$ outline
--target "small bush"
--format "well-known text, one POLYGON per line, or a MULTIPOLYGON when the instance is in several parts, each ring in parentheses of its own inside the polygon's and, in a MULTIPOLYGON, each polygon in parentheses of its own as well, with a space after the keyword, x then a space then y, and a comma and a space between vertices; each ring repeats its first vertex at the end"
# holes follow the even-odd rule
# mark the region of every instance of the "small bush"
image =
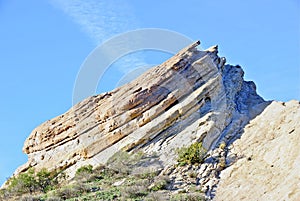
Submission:
POLYGON ((80 194, 90 192, 91 190, 91 188, 88 184, 84 183, 76 183, 73 187, 76 191, 80 193, 80 194))
POLYGON ((130 156, 128 152, 122 151, 120 151, 116 153, 107 161, 108 167, 118 172, 125 174, 129 174, 130 172, 129 161, 130 163, 130 156))
POLYGON ((58 184, 57 177, 58 173, 55 171, 51 172, 47 171, 49 170, 43 169, 36 173, 34 169, 32 168, 27 171, 27 172, 19 174, 17 177, 13 177, 8 180, 8 188, 7 190, 13 195, 19 195, 25 193, 42 192, 44 193, 54 188, 54 186, 58 184))
POLYGON ((87 181, 96 182, 102 185, 112 185, 118 179, 124 177, 119 177, 122 175, 119 175, 116 171, 111 169, 105 168, 98 169, 96 168, 93 172, 93 174, 91 175, 89 175, 89 180, 87 181))
POLYGON ((150 192, 144 200, 147 201, 162 201, 169 200, 169 198, 168 193, 164 192, 150 192))
POLYGON ((81 193, 77 191, 77 189, 72 186, 69 186, 59 189, 55 192, 55 196, 56 196, 64 200, 75 197, 78 197, 81 193))
POLYGON ((77 183, 67 186, 64 187, 55 191, 54 196, 58 197, 64 200, 67 199, 76 197, 80 196, 85 193, 91 192, 91 189, 89 185, 90 184, 84 183, 77 182, 77 183))
POLYGON ((107 162, 108 167, 122 174, 128 175, 132 173, 132 172, 139 164, 144 157, 144 153, 142 151, 136 152, 138 153, 131 154, 125 151, 119 151, 115 153, 107 162))
POLYGON ((116 153, 108 160, 108 162, 107 163, 109 168, 110 168, 120 173, 125 174, 127 175, 131 173, 131 171, 133 163, 133 158, 128 152, 124 151, 120 151, 116 153))
POLYGON ((185 194, 179 194, 171 196, 171 201, 205 201, 205 198, 203 194, 201 193, 185 193, 187 194, 183 193, 185 194))
POLYGON ((40 191, 44 192, 45 193, 49 191, 49 190, 53 190, 54 186, 56 186, 58 184, 58 180, 57 179, 58 173, 55 171, 50 172, 46 169, 45 168, 36 173, 36 181, 40 191))
POLYGON ((147 171, 142 171, 133 175, 134 176, 137 178, 142 179, 147 179, 148 181, 152 181, 158 174, 160 172, 156 171, 154 171, 148 170, 150 171, 145 170, 147 171))
POLYGON ((10 193, 5 189, 0 189, 0 200, 5 198, 6 197, 10 196, 8 194, 10 193))
POLYGON ((93 166, 91 165, 85 165, 87 166, 83 166, 78 169, 77 170, 75 176, 75 180, 79 182, 88 182, 92 181, 96 179, 97 175, 94 174, 93 166))
POLYGON ((197 164, 202 163, 205 155, 207 151, 202 147, 202 143, 201 142, 198 142, 194 143, 188 147, 184 147, 178 150, 178 160, 177 160, 179 164, 180 165, 182 166, 188 164, 197 164))
POLYGON ((9 184, 8 189, 11 193, 16 195, 24 193, 32 193, 38 189, 38 184, 35 178, 34 169, 29 169, 27 172, 23 173, 22 173, 16 177, 13 177, 8 180, 9 184))
POLYGON ((131 185, 133 186, 128 186, 124 187, 122 197, 127 198, 129 198, 134 199, 143 197, 147 195, 148 194, 147 189, 145 186, 141 185, 131 185))
POLYGON ((83 166, 77 169, 76 174, 77 175, 83 173, 91 173, 89 174, 93 173, 93 166, 91 165, 85 165, 87 166, 83 166))
POLYGON ((168 185, 170 181, 168 177, 166 176, 162 176, 160 177, 161 176, 157 177, 153 184, 150 187, 151 191, 155 191, 162 190, 166 189, 166 188, 168 185))
POLYGON ((111 188, 105 191, 101 191, 96 193, 96 196, 97 200, 103 200, 108 201, 117 200, 115 199, 121 196, 120 190, 117 188, 111 188))

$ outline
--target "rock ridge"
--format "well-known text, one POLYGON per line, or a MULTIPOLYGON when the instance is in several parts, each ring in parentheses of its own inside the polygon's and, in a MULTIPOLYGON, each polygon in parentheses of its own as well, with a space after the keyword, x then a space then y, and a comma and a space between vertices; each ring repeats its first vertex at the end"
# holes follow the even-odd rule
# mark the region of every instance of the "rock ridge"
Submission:
POLYGON ((165 62, 149 70, 131 82, 109 92, 89 97, 75 105, 66 113, 47 121, 34 129, 24 143, 23 152, 28 155, 28 162, 17 169, 15 175, 19 174, 32 167, 38 170, 44 168, 51 170, 58 169, 64 170, 71 179, 79 167, 89 164, 95 166, 106 163, 113 154, 121 150, 133 152, 142 151, 148 154, 157 154, 161 163, 161 174, 168 174, 172 179, 171 190, 180 189, 189 182, 184 177, 184 171, 197 171, 197 176, 194 182, 206 194, 208 199, 212 199, 219 181, 221 171, 226 167, 232 164, 234 160, 230 159, 231 153, 227 147, 219 148, 221 144, 230 145, 243 135, 245 126, 259 115, 271 102, 265 101, 257 94, 254 82, 243 80, 244 72, 240 66, 226 64, 226 58, 218 56, 218 46, 214 46, 206 50, 200 50, 196 47, 201 43, 197 41, 184 49, 165 62), (209 150, 204 163, 196 167, 174 168, 177 155, 176 150, 181 147, 189 145, 197 141, 201 141, 204 147, 209 150))
POLYGON ((236 124, 241 126, 251 119, 251 109, 265 101, 256 94, 254 82, 243 82, 243 71, 240 66, 225 65, 225 58, 219 58, 217 45, 203 51, 198 50, 199 40, 181 51, 166 62, 151 69, 135 80, 110 92, 90 97, 79 103, 64 114, 48 121, 34 129, 25 142, 23 150, 28 156, 28 162, 16 172, 21 172, 32 166, 64 169, 86 163, 104 163, 116 150, 132 150, 141 148, 148 152, 157 152, 162 154, 161 159, 167 164, 175 158, 169 157, 170 161, 164 158, 163 154, 169 154, 169 148, 180 147, 202 138, 204 147, 209 148, 214 146, 220 136, 221 131, 228 130, 236 124), (207 124, 199 129, 197 127, 201 122, 207 124), (196 132, 194 136, 185 133, 196 132), (252 101, 247 100, 249 93, 252 101), (183 135, 186 140, 180 140, 183 135), (172 137, 173 141, 169 142, 172 137))

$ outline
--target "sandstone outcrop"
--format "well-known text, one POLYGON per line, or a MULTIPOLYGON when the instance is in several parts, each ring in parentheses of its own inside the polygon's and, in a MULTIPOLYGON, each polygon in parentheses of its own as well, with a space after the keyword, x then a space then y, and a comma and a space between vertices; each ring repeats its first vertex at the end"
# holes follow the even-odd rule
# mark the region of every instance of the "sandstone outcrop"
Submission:
POLYGON ((71 179, 79 167, 89 164, 96 166, 106 163, 109 158, 120 150, 133 152, 142 150, 146 154, 158 156, 158 162, 151 167, 159 170, 160 175, 169 177, 171 182, 168 189, 174 192, 189 192, 192 186, 205 193, 207 199, 224 200, 295 200, 300 197, 299 175, 300 169, 299 134, 300 106, 298 101, 291 101, 287 103, 264 101, 256 92, 255 83, 243 80, 244 72, 239 65, 234 66, 226 64, 226 59, 218 56, 218 47, 214 46, 206 50, 200 50, 196 47, 201 43, 197 42, 187 47, 162 64, 151 69, 133 81, 110 92, 90 97, 77 104, 64 114, 49 120, 33 130, 25 142, 23 150, 28 156, 28 162, 16 170, 15 175, 25 171, 32 166, 37 170, 44 168, 51 170, 58 169, 64 170, 71 179), (202 164, 179 167, 175 166, 177 156, 176 149, 188 145, 201 140, 203 145, 208 151, 202 164))
POLYGON ((90 97, 72 107, 69 111, 44 123, 33 130, 25 142, 23 150, 28 156, 28 162, 17 169, 15 175, 25 171, 32 167, 38 170, 44 168, 51 170, 63 170, 71 179, 79 167, 89 164, 96 166, 106 163, 110 157, 120 150, 132 152, 141 151, 149 155, 155 154, 157 157, 151 167, 157 170, 161 176, 167 176, 171 179, 168 189, 174 192, 189 192, 192 187, 205 193, 208 200, 297 200, 300 196, 300 163, 300 153, 298 148, 300 131, 300 105, 298 101, 291 101, 287 103, 264 101, 256 92, 255 83, 243 80, 244 73, 240 65, 234 66, 226 64, 226 59, 218 56, 218 47, 214 46, 206 50, 198 50, 199 41, 187 47, 162 64, 151 69, 133 81, 110 92, 90 97), (177 156, 176 150, 181 147, 189 145, 199 140, 208 151, 202 164, 179 167, 175 165, 177 156))
POLYGON ((47 121, 33 130, 25 142, 23 150, 28 156, 28 162, 16 170, 16 174, 25 171, 30 167, 34 167, 38 170, 44 167, 50 169, 64 169, 68 175, 73 176, 76 169, 81 166, 87 164, 98 165, 105 162, 118 150, 134 151, 140 149, 147 153, 157 153, 164 166, 174 164, 176 158, 175 149, 188 145, 196 141, 203 141, 204 148, 211 149, 224 138, 228 140, 236 138, 236 131, 244 127, 248 121, 260 113, 267 104, 261 97, 256 94, 256 88, 254 82, 247 82, 243 80, 243 69, 239 66, 225 65, 225 59, 218 56, 218 50, 217 45, 202 52, 196 48, 201 42, 197 42, 184 49, 164 63, 149 70, 135 80, 110 92, 90 97, 79 103, 64 114, 47 121))

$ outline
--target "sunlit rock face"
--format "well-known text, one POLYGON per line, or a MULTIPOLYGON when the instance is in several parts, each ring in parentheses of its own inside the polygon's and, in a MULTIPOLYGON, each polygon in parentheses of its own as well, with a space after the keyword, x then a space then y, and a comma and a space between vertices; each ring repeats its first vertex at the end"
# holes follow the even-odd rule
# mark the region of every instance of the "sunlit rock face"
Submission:
POLYGON ((225 65, 226 60, 218 56, 217 45, 201 52, 197 47, 201 42, 197 42, 187 47, 165 62, 149 70, 134 80, 110 92, 90 97, 74 106, 67 112, 46 122, 34 129, 25 142, 23 150, 28 156, 28 162, 16 170, 15 174, 26 171, 29 167, 54 169, 64 169, 71 178, 78 167, 88 164, 96 166, 104 163, 115 153, 120 150, 132 151, 141 150, 149 154, 154 153, 158 155, 163 167, 176 163, 176 149, 190 144, 196 141, 203 141, 203 146, 208 149, 212 149, 222 141, 231 142, 241 135, 241 130, 249 121, 262 111, 267 104, 261 97, 256 94, 256 88, 254 82, 247 82, 243 80, 244 72, 240 66, 225 65))
POLYGON ((299 200, 300 196, 300 151, 299 147, 300 141, 300 102, 293 100, 286 103, 273 101, 262 113, 245 126, 242 137, 228 147, 227 160, 234 158, 234 163, 221 172, 219 185, 216 190, 216 195, 214 199, 218 201, 241 200, 299 200))

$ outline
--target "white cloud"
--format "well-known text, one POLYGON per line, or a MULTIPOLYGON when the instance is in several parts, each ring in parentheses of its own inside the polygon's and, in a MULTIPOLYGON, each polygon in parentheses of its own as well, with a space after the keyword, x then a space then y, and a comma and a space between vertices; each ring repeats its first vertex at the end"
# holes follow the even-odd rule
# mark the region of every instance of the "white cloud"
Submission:
POLYGON ((82 27, 83 31, 87 33, 98 45, 115 35, 127 31, 131 30, 137 27, 137 24, 131 8, 125 1, 117 0, 106 0, 102 1, 94 0, 50 0, 53 4, 55 6, 61 9, 68 15, 77 23, 82 27))
MULTIPOLYGON (((101 45, 105 41, 114 36, 137 28, 137 21, 130 6, 126 1, 118 0, 53 0, 49 0, 52 4, 60 9, 74 20, 75 23, 79 24, 82 29, 97 45, 101 45)), ((137 53, 133 55, 128 55, 122 58, 120 62, 116 62, 118 70, 125 74, 138 66, 144 66, 148 65, 144 62, 144 58, 142 53, 137 53)))

